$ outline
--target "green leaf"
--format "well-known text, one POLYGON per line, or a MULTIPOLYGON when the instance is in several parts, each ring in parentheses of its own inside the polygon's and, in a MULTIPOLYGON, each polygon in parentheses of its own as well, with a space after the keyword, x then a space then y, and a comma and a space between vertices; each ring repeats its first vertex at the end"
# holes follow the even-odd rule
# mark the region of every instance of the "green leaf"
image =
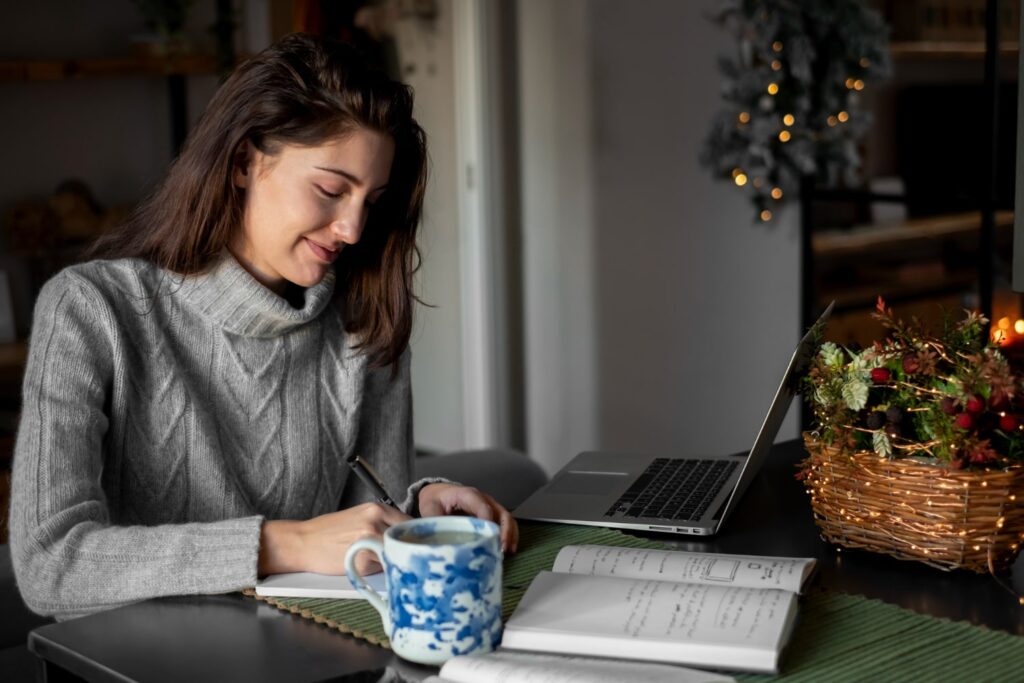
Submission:
POLYGON ((879 455, 888 458, 892 456, 892 447, 888 435, 881 429, 874 432, 872 440, 874 451, 879 455))
POLYGON ((861 378, 852 378, 842 387, 842 396, 844 401, 851 410, 861 410, 866 406, 868 397, 869 388, 869 384, 861 378))
POLYGON ((843 361, 843 353, 841 348, 832 342, 824 342, 820 349, 820 354, 826 366, 830 366, 837 367, 842 365, 843 361))

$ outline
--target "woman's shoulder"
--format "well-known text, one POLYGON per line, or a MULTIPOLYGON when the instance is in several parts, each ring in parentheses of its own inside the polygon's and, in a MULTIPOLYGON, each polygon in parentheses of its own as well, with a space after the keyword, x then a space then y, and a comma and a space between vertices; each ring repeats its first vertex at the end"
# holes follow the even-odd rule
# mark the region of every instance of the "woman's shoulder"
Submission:
POLYGON ((60 271, 46 283, 41 296, 61 295, 71 290, 86 291, 94 296, 99 296, 104 298, 128 295, 135 297, 149 297, 157 292, 162 278, 166 279, 166 274, 154 265, 142 259, 127 258, 125 259, 97 259, 69 266, 60 271))

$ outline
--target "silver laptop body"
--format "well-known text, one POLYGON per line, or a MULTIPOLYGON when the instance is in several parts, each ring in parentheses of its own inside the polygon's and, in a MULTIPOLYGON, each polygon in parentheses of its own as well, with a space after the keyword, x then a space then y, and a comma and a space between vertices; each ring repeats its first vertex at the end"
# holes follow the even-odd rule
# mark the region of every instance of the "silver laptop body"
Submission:
POLYGON ((585 452, 576 456, 553 477, 551 481, 516 508, 513 514, 518 519, 696 535, 715 535, 753 479, 771 448, 794 396, 797 379, 814 348, 815 339, 834 308, 831 303, 799 343, 791 358, 750 453, 730 455, 694 456, 657 456, 602 452, 585 452))

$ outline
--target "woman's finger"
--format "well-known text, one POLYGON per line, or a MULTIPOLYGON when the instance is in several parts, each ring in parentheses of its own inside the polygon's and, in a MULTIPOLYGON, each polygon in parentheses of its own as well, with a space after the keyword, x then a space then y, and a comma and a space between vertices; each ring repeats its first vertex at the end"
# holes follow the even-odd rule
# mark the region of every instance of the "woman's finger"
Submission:
POLYGON ((466 487, 461 487, 456 490, 457 496, 456 507, 464 512, 469 513, 478 518, 490 521, 497 521, 495 511, 492 507, 487 495, 474 488, 466 487))
POLYGON ((392 506, 381 503, 377 504, 379 508, 380 520, 388 527, 392 526, 412 518, 400 510, 392 506))
POLYGON ((501 533, 502 545, 503 550, 509 552, 516 552, 518 543, 518 526, 516 522, 509 511, 488 494, 483 494, 491 507, 497 514, 499 524, 501 533))

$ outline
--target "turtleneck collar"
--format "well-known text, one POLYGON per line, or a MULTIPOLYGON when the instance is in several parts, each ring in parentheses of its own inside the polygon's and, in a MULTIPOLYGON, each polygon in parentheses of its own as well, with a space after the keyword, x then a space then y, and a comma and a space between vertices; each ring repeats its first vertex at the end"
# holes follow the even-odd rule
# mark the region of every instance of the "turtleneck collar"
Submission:
POLYGON ((257 281, 230 254, 226 254, 208 273, 185 277, 178 292, 226 331, 239 335, 255 337, 271 337, 283 334, 315 319, 329 303, 334 290, 335 274, 333 269, 329 269, 322 281, 304 290, 303 308, 294 308, 288 301, 257 281))

